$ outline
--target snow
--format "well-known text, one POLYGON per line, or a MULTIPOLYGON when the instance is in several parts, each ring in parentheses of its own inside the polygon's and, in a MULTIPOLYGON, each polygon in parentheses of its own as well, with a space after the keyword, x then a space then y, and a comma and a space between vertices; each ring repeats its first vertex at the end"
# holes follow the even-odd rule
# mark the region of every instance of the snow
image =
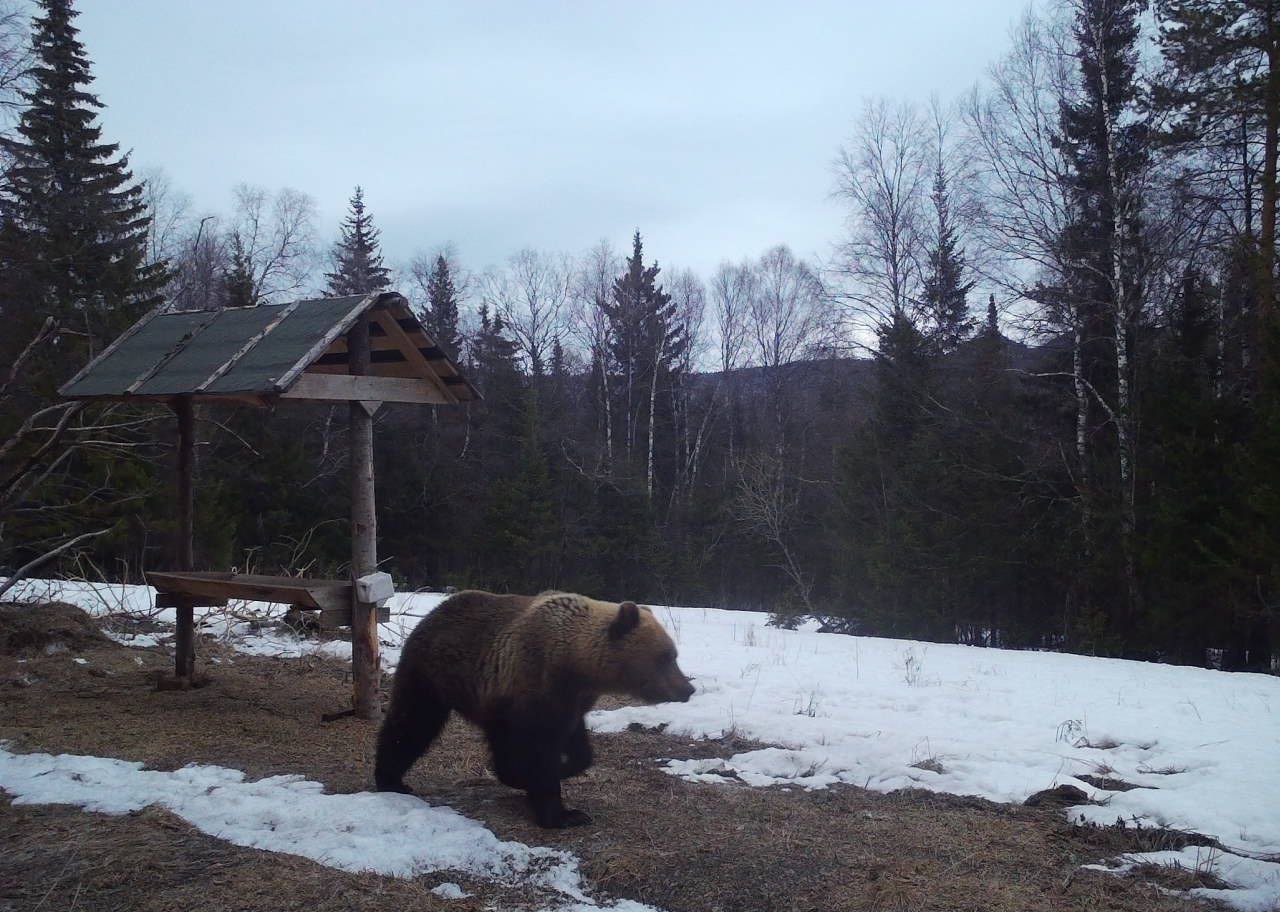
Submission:
POLYGON ((429 890, 432 894, 445 899, 462 899, 467 898, 471 895, 465 891, 457 884, 450 882, 444 882, 429 890))
MULTIPOLYGON (((884 792, 910 787, 1014 803, 1063 782, 1075 785, 1100 802, 1067 809, 1070 819, 1108 825, 1116 822, 1183 829, 1214 837, 1228 849, 1214 860, 1214 872, 1233 888, 1213 895, 1249 910, 1280 902, 1280 865, 1266 858, 1280 856, 1280 678, 1065 654, 1001 650, 769 628, 760 614, 709 609, 657 608, 680 649, 682 666, 699 688, 691 702, 593 712, 588 722, 596 731, 621 731, 634 722, 694 738, 734 733, 772 746, 720 760, 669 759, 663 769, 691 781, 756 786, 785 785, 819 789, 845 783, 884 792), (1081 775, 1105 776, 1139 786, 1124 792, 1103 791, 1075 777, 1081 775)), ((238 617, 283 613, 283 608, 250 603, 232 612, 212 608, 202 614, 206 630, 247 652, 284 657, 319 653, 349 659, 349 643, 308 641, 276 629, 255 630, 238 617)), ((154 613, 148 588, 35 581, 20 589, 23 598, 59 598, 101 615, 117 611, 145 612, 161 623, 173 623, 169 612, 154 613)), ((391 602, 391 621, 381 626, 384 665, 393 669, 406 634, 445 596, 438 594, 398 594, 391 602)))
POLYGON ((1224 853, 1213 848, 1197 846, 1191 846, 1178 850, 1125 854, 1108 865, 1085 865, 1084 868, 1112 873, 1126 873, 1142 866, 1155 865, 1209 874, 1236 886, 1227 890, 1212 888, 1194 888, 1188 892, 1197 898, 1223 901, 1245 912, 1274 912, 1276 905, 1275 877, 1274 864, 1224 853))
MULTIPOLYGON (((322 784, 289 774, 249 782, 241 771, 214 766, 192 765, 172 772, 145 770, 141 763, 77 755, 15 754, 0 745, 0 786, 13 797, 14 805, 61 804, 110 815, 122 815, 155 805, 170 811, 204 833, 240 846, 301 856, 336 869, 408 878, 440 871, 454 871, 540 891, 576 909, 633 912, 649 908, 626 902, 601 907, 584 893, 576 858, 567 852, 501 840, 481 824, 445 807, 433 807, 412 796, 382 793, 325 794, 322 784)), ((454 883, 435 888, 439 895, 460 898, 467 895, 454 883)))

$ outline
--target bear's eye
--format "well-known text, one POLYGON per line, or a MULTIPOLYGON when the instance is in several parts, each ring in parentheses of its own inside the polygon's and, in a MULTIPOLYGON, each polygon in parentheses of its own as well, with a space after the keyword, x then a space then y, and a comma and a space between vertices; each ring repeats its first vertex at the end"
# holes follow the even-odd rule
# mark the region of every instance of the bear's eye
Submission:
POLYGON ((659 655, 658 660, 660 664, 667 664, 674 663, 676 659, 676 651, 673 649, 667 649, 659 655))

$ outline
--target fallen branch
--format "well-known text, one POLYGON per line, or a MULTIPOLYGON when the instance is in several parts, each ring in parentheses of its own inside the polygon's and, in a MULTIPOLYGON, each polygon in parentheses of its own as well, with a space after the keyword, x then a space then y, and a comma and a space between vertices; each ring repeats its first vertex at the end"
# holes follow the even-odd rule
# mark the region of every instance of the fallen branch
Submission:
POLYGON ((99 537, 111 530, 109 528, 87 533, 83 533, 59 545, 51 550, 27 563, 10 575, 0 587, 0 596, 1 596, 32 571, 46 562, 74 547, 82 542, 99 537))

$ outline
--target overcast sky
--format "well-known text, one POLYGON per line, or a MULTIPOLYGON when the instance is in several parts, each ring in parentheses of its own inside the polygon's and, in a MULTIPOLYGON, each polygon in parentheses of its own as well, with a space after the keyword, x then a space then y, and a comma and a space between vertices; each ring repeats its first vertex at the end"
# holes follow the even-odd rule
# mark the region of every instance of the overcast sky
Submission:
POLYGON ((94 66, 107 138, 132 150, 135 170, 160 165, 201 211, 226 211, 237 182, 303 189, 319 202, 324 237, 334 236, 353 186, 361 183, 392 262, 452 240, 466 265, 480 269, 525 246, 579 254, 603 237, 624 250, 637 226, 663 265, 692 267, 706 276, 720 260, 755 255, 782 241, 804 256, 826 258, 841 229, 841 209, 831 198, 832 160, 865 97, 951 98, 973 83, 1006 47, 1009 27, 1027 0, 862 0, 743 2, 412 2, 408 0, 222 0, 194 4, 169 0, 82 0, 78 24, 94 66))

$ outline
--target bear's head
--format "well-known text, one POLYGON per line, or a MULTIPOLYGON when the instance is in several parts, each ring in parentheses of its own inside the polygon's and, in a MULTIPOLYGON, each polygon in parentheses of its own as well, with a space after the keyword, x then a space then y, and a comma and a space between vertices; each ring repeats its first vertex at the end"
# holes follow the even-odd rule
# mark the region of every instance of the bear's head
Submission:
POLYGON ((694 692, 694 687, 677 663, 677 650, 674 643, 650 609, 626 600, 619 605, 608 619, 607 634, 608 643, 605 659, 612 690, 650 702, 687 702, 694 692))

